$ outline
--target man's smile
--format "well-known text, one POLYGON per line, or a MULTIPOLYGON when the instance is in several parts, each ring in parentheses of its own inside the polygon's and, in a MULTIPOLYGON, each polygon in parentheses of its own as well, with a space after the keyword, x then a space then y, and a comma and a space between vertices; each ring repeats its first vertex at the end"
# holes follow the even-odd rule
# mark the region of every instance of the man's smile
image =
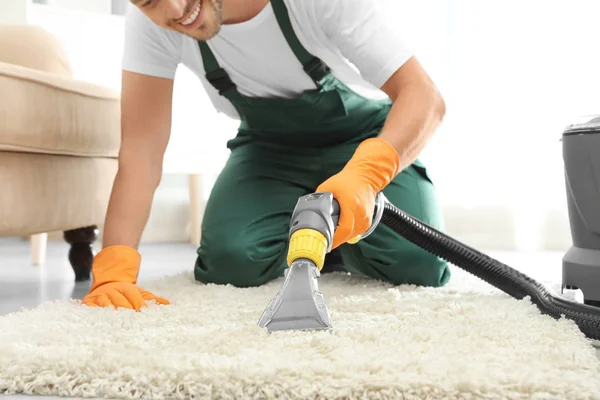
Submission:
POLYGON ((199 0, 193 7, 191 11, 186 15, 178 21, 178 24, 186 28, 192 28, 196 27, 197 23, 201 22, 202 17, 200 19, 202 8, 202 2, 203 1, 199 0))

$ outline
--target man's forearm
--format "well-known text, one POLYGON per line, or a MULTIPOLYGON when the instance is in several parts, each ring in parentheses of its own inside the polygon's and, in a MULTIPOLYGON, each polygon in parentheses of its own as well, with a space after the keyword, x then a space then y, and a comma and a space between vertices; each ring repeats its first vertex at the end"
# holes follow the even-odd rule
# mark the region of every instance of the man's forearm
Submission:
POLYGON ((399 152, 401 165, 400 170, 404 169, 414 162, 440 124, 445 114, 445 103, 433 84, 416 82, 405 85, 393 99, 393 105, 379 137, 388 142, 399 152))
POLYGON ((160 173, 150 168, 120 168, 115 178, 107 213, 103 236, 103 247, 114 245, 124 245, 137 249, 144 229, 149 217, 154 195, 160 179, 160 173))

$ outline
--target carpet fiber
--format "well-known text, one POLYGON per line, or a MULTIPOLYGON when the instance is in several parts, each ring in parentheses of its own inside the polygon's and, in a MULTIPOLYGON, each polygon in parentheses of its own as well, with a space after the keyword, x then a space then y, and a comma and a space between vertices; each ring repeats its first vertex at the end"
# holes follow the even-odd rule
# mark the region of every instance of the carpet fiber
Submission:
POLYGON ((270 335, 256 326, 256 322, 264 308, 280 288, 281 279, 260 288, 243 289, 194 283, 192 273, 165 278, 145 287, 172 300, 171 306, 152 305, 141 312, 82 307, 77 301, 58 301, 0 318, 0 394, 24 393, 61 396, 124 398, 323 399, 591 399, 600 394, 600 371, 595 350, 572 322, 542 316, 528 300, 517 301, 458 269, 447 287, 440 289, 390 286, 364 278, 339 274, 325 275, 320 279, 320 287, 327 299, 334 325, 333 331, 316 333, 282 332, 270 335))

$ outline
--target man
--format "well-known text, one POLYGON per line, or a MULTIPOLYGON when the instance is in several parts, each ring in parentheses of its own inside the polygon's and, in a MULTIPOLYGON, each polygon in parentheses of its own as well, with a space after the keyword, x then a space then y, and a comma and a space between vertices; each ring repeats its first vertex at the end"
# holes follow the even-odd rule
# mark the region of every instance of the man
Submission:
MULTIPOLYGON (((241 120, 238 134, 228 144, 231 154, 210 195, 203 222, 201 242, 194 271, 197 281, 245 287, 260 285, 284 274, 289 222, 298 197, 317 191, 331 192, 340 204, 340 218, 333 242, 349 271, 398 284, 443 286, 450 276, 446 262, 411 244, 384 226, 356 244, 346 243, 370 228, 376 194, 381 191, 395 205, 441 230, 442 218, 433 187, 423 164, 416 158, 441 122, 445 111, 444 102, 433 83, 373 0, 131 0, 134 6, 128 16, 122 78, 122 139, 118 170, 109 204, 104 231, 103 249, 94 259, 92 287, 83 304, 141 309, 150 300, 169 305, 169 301, 136 285, 141 258, 137 248, 160 179, 163 156, 170 133, 173 80, 178 63, 184 64, 197 74, 217 109, 241 120)), ((202 108, 197 111, 197 135, 213 135, 202 127, 202 108)))

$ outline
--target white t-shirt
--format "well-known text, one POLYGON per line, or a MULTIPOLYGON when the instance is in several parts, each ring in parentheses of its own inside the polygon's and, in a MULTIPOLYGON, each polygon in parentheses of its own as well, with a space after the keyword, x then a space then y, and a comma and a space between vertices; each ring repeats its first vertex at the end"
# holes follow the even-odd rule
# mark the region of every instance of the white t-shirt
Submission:
MULTIPOLYGON (((385 14, 386 10, 378 0, 284 0, 296 35, 308 52, 324 61, 331 69, 334 75, 358 93, 371 98, 380 98, 384 95, 379 89, 396 70, 408 60, 412 53, 398 29, 385 14)), ((303 91, 315 88, 315 84, 305 72, 283 36, 270 3, 256 17, 244 23, 223 25, 219 34, 207 42, 220 65, 227 71, 240 93, 249 96, 272 97, 295 97, 303 91)), ((234 118, 240 118, 228 99, 221 96, 206 79, 198 42, 186 35, 157 26, 136 7, 131 6, 126 17, 125 42, 122 66, 124 70, 165 78, 174 78, 178 65, 184 65, 199 77, 216 109, 234 118)))

